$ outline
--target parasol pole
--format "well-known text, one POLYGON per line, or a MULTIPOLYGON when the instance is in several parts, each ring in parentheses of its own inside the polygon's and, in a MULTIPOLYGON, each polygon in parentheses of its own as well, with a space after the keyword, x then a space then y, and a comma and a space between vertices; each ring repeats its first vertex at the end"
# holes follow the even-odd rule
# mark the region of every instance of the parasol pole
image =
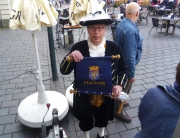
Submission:
POLYGON ((87 38, 88 34, 87 36, 87 27, 83 26, 82 30, 83 28, 84 40, 87 40, 88 36, 87 38))
POLYGON ((35 49, 36 53, 36 57, 38 69, 38 79, 39 83, 38 88, 37 88, 39 93, 38 94, 38 101, 36 101, 40 104, 46 104, 48 100, 47 96, 45 92, 45 88, 43 82, 42 81, 42 77, 40 65, 39 55, 37 42, 36 35, 35 31, 32 31, 32 34, 34 42, 35 49))
POLYGON ((45 87, 42 80, 42 76, 41 72, 39 55, 37 41, 36 32, 34 31, 32 31, 32 37, 33 37, 36 54, 37 63, 38 69, 38 81, 39 81, 37 89, 38 92, 28 96, 21 102, 18 108, 18 118, 21 123, 29 127, 36 128, 40 128, 42 124, 44 132, 45 128, 44 124, 46 124, 46 126, 48 126, 52 125, 52 113, 47 111, 46 103, 50 103, 51 105, 50 109, 48 110, 52 110, 52 108, 57 108, 59 112, 58 115, 60 121, 67 113, 69 109, 68 101, 64 95, 58 92, 52 91, 45 91, 45 87), (43 118, 43 117, 46 112, 47 112, 46 117, 43 118), (42 121, 43 119, 43 123, 42 121))

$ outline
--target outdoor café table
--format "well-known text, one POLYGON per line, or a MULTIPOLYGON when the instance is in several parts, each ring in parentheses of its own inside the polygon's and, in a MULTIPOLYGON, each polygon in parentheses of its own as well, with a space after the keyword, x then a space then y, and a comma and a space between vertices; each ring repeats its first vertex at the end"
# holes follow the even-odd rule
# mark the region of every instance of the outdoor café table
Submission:
POLYGON ((161 17, 162 20, 167 21, 167 23, 166 34, 168 34, 169 27, 170 25, 170 21, 176 21, 180 19, 176 17, 175 17, 171 19, 170 17, 161 17))

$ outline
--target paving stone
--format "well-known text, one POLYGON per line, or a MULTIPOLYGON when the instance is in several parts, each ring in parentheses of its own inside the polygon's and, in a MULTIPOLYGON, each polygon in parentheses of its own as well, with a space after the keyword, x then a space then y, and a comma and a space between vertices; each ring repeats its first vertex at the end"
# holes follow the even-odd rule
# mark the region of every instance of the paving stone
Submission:
POLYGON ((15 119, 16 115, 8 115, 6 116, 1 116, 0 118, 1 122, 0 120, 0 125, 4 124, 13 123, 15 122, 15 119))
POLYGON ((134 138, 134 137, 139 131, 136 129, 132 129, 127 131, 121 132, 120 131, 121 138, 134 138))
POLYGON ((19 71, 20 69, 19 68, 15 68, 15 64, 14 66, 13 64, 14 67, 10 67, 12 68, 8 69, 8 72, 19 71))
POLYGON ((22 92, 21 88, 16 88, 12 89, 6 89, 6 95, 10 95, 16 93, 21 93, 22 92))
MULTIPOLYGON (((141 91, 140 87, 138 86, 132 86, 131 90, 134 92, 139 91, 141 91)), ((136 82, 135 83, 136 85, 136 82)))
POLYGON ((36 87, 25 87, 27 88, 22 88, 22 92, 32 92, 32 91, 36 92, 37 91, 36 87))
POLYGON ((23 82, 23 79, 17 78, 19 79, 14 79, 9 82, 11 83, 18 83, 23 82))
POLYGON ((30 85, 30 82, 24 82, 16 84, 16 88, 26 87, 30 85))
POLYGON ((167 78, 164 76, 155 76, 154 78, 158 81, 165 80, 167 78))
POLYGON ((146 68, 150 68, 151 70, 151 68, 155 68, 155 65, 145 65, 146 68))
POLYGON ((6 65, 6 66, 3 66, 4 69, 7 69, 7 72, 17 71, 17 70, 20 70, 17 68, 16 69, 13 68, 16 66, 11 64, 11 65, 6 65), (14 70, 13 70, 14 69, 14 70))
POLYGON ((155 83, 157 85, 165 85, 169 84, 165 81, 160 81, 155 83))
POLYGON ((136 74, 141 74, 139 75, 146 73, 146 71, 144 70, 138 70, 137 69, 136 74))
POLYGON ((137 66, 139 67, 137 68, 142 70, 147 68, 144 66, 137 66))
POLYGON ((15 88, 15 84, 3 84, 1 87, 1 89, 6 89, 15 88))
POLYGON ((142 90, 140 91, 146 90, 144 86, 142 85, 137 86, 142 90))
POLYGON ((151 77, 158 76, 154 73, 148 73, 144 74, 146 77, 151 77))
POLYGON ((145 78, 147 79, 143 79, 146 83, 155 82, 157 81, 153 78, 145 78))
POLYGON ((80 131, 79 125, 79 121, 75 121, 74 123, 76 131, 80 131))
POLYGON ((165 78, 172 79, 172 77, 175 81, 175 74, 168 74, 163 76, 167 77, 165 78))
POLYGON ((135 100, 130 100, 128 101, 130 106, 130 107, 134 108, 132 107, 138 107, 140 103, 140 99, 133 99, 135 100))
POLYGON ((121 138, 119 133, 115 134, 109 135, 109 138, 121 138))
POLYGON ((76 131, 70 131, 69 136, 71 138, 78 138, 76 134, 76 131))
POLYGON ((133 108, 125 110, 126 113, 132 118, 133 117, 137 117, 138 113, 137 115, 138 109, 138 107, 134 107, 136 108, 133 108))
POLYGON ((143 79, 147 77, 144 75, 136 75, 136 79, 143 79))
POLYGON ((1 135, 0 138, 12 138, 12 134, 8 134, 6 135, 1 135))
POLYGON ((156 86, 155 83, 149 83, 147 84, 142 85, 147 89, 147 90, 151 88, 156 86))
POLYGON ((166 84, 172 85, 173 87, 175 80, 176 79, 168 79, 164 81, 168 83, 166 84))
POLYGON ((85 138, 84 132, 82 131, 77 131, 77 137, 80 138, 85 138))
POLYGON ((2 106, 3 107, 7 107, 18 106, 19 104, 19 100, 13 100, 9 101, 3 101, 2 106))
POLYGON ((145 81, 141 80, 136 80, 134 84, 135 85, 140 85, 145 84, 145 81))
POLYGON ((17 93, 19 94, 14 94, 13 97, 13 99, 19 99, 26 98, 28 95, 28 93, 17 93))
POLYGON ((140 92, 133 92, 135 93, 130 93, 129 95, 132 99, 136 99, 144 97, 142 96, 144 95, 140 92))
POLYGON ((140 122, 138 118, 139 117, 134 117, 133 119, 132 117, 132 122, 130 123, 124 123, 124 124, 128 130, 131 129, 135 128, 140 126, 140 122))
POLYGON ((34 82, 37 81, 33 78, 24 78, 24 82, 34 82))
POLYGON ((171 73, 175 73, 176 71, 176 69, 167 69, 169 70, 164 70, 164 72, 171 74, 171 73))
POLYGON ((10 107, 9 112, 9 114, 14 114, 18 113, 18 106, 16 107, 10 107))
POLYGON ((25 131, 21 132, 18 132, 13 134, 13 138, 33 138, 34 136, 34 132, 32 131, 25 131))
POLYGON ((108 124, 107 129, 107 130, 109 134, 113 134, 127 130, 123 123, 121 122, 115 122, 111 124, 108 124))
POLYGON ((0 116, 8 115, 9 108, 1 108, 0 111, 0 116))
POLYGON ((12 100, 12 95, 13 94, 9 95, 0 96, 0 101, 3 101, 12 100))
POLYGON ((4 125, 0 125, 0 135, 2 135, 4 130, 4 125))
POLYGON ((3 95, 5 95, 5 91, 7 91, 5 89, 1 90, 0 88, 0 96, 3 95))
POLYGON ((4 134, 12 133, 17 132, 23 131, 24 127, 21 123, 14 123, 12 124, 7 124, 5 127, 4 134))
POLYGON ((155 69, 158 71, 165 70, 165 68, 163 67, 156 67, 155 69))

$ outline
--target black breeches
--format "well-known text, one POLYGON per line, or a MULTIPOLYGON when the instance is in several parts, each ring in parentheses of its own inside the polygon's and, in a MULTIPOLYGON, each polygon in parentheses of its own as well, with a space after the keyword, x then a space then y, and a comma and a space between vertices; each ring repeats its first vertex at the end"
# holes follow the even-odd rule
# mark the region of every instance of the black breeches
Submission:
MULTIPOLYGON (((89 117, 84 117, 78 121, 81 121, 79 122, 79 126, 82 131, 87 131, 91 130, 94 126, 97 127, 106 127, 108 123, 108 119, 104 113, 105 111, 105 106, 103 103, 100 107, 96 107, 91 105, 90 108, 91 106, 91 110, 90 115, 87 116, 89 117)), ((108 110, 107 108, 106 110, 108 110)))

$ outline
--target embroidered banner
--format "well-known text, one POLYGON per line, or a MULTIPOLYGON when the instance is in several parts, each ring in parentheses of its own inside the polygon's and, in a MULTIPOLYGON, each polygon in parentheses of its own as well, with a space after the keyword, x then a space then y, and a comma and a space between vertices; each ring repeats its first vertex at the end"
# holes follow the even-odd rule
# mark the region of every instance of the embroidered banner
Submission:
POLYGON ((82 61, 77 63, 76 66, 76 76, 77 90, 79 93, 98 94, 107 94, 112 93, 112 66, 111 68, 112 61, 111 57, 84 57, 82 61))

